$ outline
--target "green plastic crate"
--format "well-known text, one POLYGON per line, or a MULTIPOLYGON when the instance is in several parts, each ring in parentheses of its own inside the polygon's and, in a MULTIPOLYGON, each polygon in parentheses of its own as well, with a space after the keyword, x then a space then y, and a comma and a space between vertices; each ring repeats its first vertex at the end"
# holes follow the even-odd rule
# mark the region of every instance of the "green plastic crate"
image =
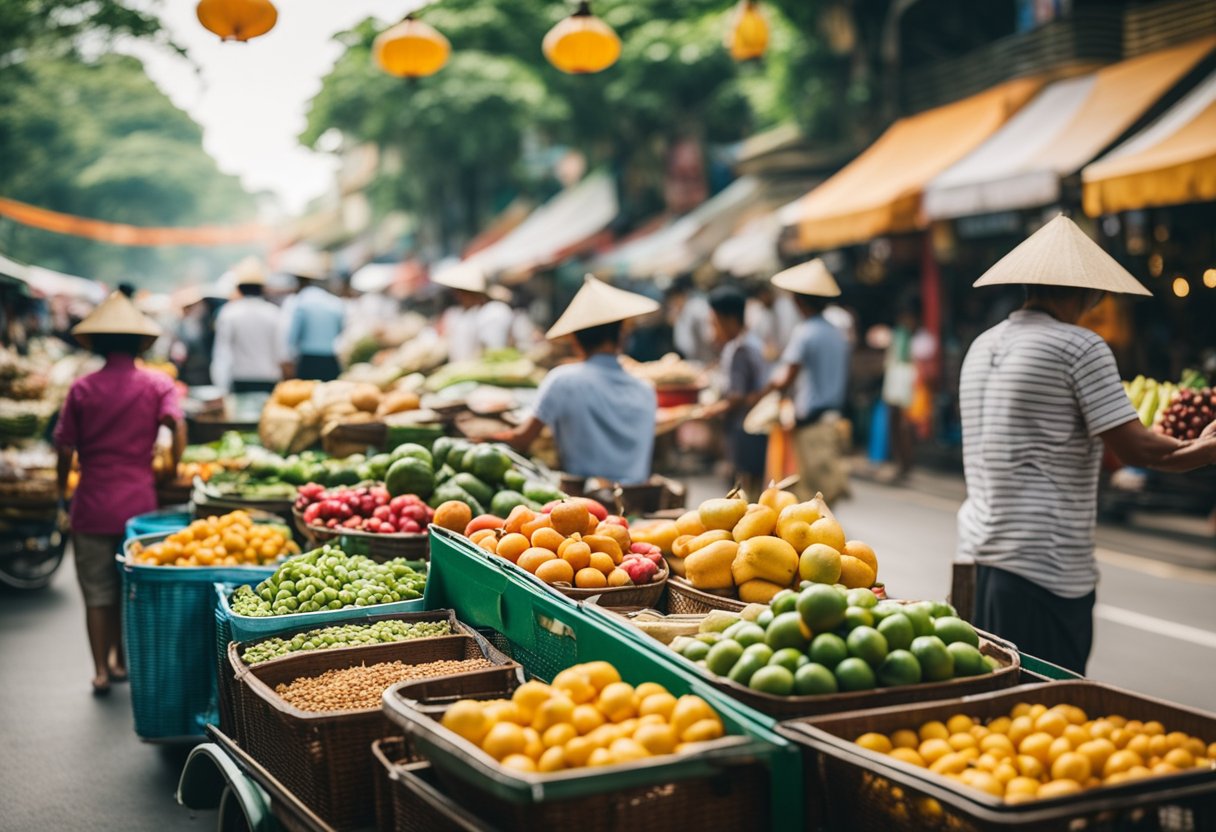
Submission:
MULTIPOLYGON (((564 668, 586 661, 605 660, 615 665, 625 680, 635 684, 650 680, 664 685, 675 695, 693 693, 707 700, 722 716, 728 732, 754 738, 757 755, 767 758, 770 775, 772 829, 785 829, 802 817, 803 791, 801 760, 798 750, 770 729, 771 720, 725 696, 658 651, 648 649, 600 614, 592 613, 573 600, 535 585, 482 553, 465 538, 431 526, 431 561, 427 592, 428 605, 452 608, 462 622, 489 632, 493 643, 521 664, 529 674, 548 681, 564 668)), ((502 788, 500 783, 485 782, 483 787, 494 790, 502 788)), ((577 780, 570 787, 577 790, 577 780)))
MULTIPOLYGON (((259 581, 273 572, 273 567, 178 567, 133 565, 120 555, 118 559, 123 581, 123 638, 127 658, 135 732, 145 740, 170 740, 203 737, 205 724, 217 721, 218 697, 216 682, 216 641, 213 629, 215 594, 213 587, 217 581, 246 582, 259 581)), ((164 536, 159 534, 132 539, 150 543, 164 536)))

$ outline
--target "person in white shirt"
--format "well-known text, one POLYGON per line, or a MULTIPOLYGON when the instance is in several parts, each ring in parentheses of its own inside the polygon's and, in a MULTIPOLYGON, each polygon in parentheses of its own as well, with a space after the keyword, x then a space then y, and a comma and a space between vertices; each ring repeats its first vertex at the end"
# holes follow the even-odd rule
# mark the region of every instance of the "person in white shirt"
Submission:
POLYGON ((510 344, 514 314, 508 304, 491 298, 492 289, 483 271, 473 264, 464 263, 444 270, 433 278, 434 283, 453 289, 457 306, 446 309, 441 319, 442 332, 447 341, 450 362, 476 360, 487 350, 504 348, 510 344))
POLYGON ((262 297, 266 278, 261 264, 251 256, 234 268, 239 297, 226 303, 219 312, 215 324, 216 333, 211 366, 212 383, 230 392, 270 392, 281 378, 281 353, 279 336, 280 310, 262 297))

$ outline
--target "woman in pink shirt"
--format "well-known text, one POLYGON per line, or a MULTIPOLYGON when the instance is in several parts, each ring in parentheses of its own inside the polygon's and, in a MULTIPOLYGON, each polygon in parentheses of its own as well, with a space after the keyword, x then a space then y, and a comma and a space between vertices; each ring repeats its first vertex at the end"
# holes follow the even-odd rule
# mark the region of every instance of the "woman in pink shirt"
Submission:
POLYGON ((106 358, 103 369, 77 380, 70 389, 53 435, 59 454, 58 474, 60 497, 64 496, 74 453, 78 458, 81 475, 71 506, 72 542, 78 579, 85 600, 87 630, 95 668, 92 688, 97 695, 108 693, 111 681, 125 681, 126 673, 121 640, 120 581, 114 558, 129 518, 157 509, 156 486, 152 466, 153 450, 160 426, 172 429, 174 469, 184 444, 185 431, 174 382, 165 375, 136 368, 135 357, 150 346, 160 332, 125 296, 115 292, 72 331, 78 342, 106 358))

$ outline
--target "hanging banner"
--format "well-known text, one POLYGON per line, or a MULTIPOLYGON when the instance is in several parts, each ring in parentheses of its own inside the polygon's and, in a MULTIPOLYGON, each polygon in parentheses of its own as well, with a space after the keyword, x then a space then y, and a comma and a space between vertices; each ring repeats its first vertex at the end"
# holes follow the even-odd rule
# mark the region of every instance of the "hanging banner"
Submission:
POLYGON ((215 246, 252 244, 266 241, 270 232, 265 226, 253 223, 236 226, 156 227, 144 227, 85 218, 41 208, 18 201, 0 197, 0 215, 27 226, 116 245, 133 246, 215 246))

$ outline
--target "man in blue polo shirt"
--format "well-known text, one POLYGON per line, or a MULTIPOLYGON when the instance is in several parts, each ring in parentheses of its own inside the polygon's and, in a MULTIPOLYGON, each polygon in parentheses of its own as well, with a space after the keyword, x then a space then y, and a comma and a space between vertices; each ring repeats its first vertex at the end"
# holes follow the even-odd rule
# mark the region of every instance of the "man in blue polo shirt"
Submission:
POLYGON ((552 430, 564 471, 582 478, 599 477, 626 485, 642 483, 650 479, 657 410, 656 392, 650 385, 629 375, 620 365, 622 321, 656 311, 660 307, 654 300, 610 286, 589 276, 577 295, 547 334, 549 340, 572 335, 582 360, 553 369, 542 383, 533 415, 519 429, 500 437, 525 452, 546 425, 552 430))
POLYGON ((794 436, 800 479, 798 489, 807 497, 821 491, 828 503, 848 492, 848 474, 846 462, 842 458, 842 440, 837 426, 846 402, 850 349, 846 336, 823 316, 824 298, 840 296, 840 289, 821 260, 816 259, 788 269, 771 278, 773 284, 792 293, 803 319, 794 330, 769 387, 784 393, 792 388, 796 425, 794 436))

